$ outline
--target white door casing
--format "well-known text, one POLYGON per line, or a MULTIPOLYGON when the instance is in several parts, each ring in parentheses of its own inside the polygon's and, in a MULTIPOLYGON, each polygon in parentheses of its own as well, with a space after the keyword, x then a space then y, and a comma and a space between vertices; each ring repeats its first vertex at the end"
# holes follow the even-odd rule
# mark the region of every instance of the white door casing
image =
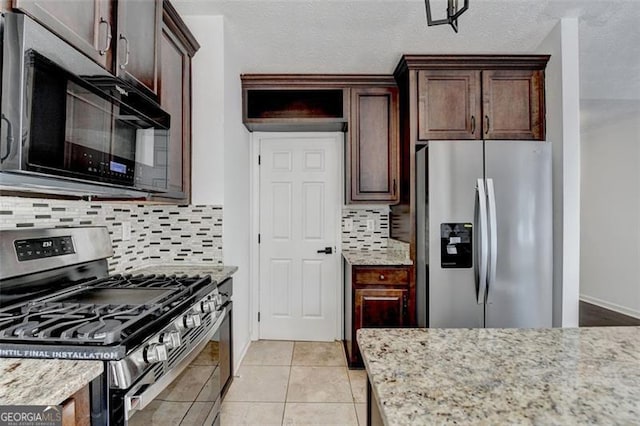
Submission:
POLYGON ((259 257, 260 316, 259 333, 261 339, 332 341, 336 339, 336 322, 340 315, 338 295, 340 291, 340 255, 338 250, 341 202, 341 157, 343 138, 342 133, 328 134, 302 133, 274 134, 265 133, 257 135, 261 160, 259 182, 260 186, 259 217, 260 234, 259 257), (331 247, 333 254, 317 253, 327 247, 331 247))

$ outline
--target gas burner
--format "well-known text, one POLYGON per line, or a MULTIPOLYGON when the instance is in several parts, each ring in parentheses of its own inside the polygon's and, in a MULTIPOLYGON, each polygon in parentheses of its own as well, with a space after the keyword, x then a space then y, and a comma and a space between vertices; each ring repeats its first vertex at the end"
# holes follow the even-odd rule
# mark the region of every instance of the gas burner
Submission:
POLYGON ((28 321, 26 322, 20 323, 12 327, 6 331, 6 335, 21 337, 29 336, 33 336, 37 331, 40 323, 36 321, 28 321))
POLYGON ((86 323, 75 330, 76 336, 80 339, 84 339, 88 340, 97 339, 101 340, 114 341, 116 337, 116 333, 120 332, 122 325, 121 321, 114 319, 108 319, 106 320, 102 320, 86 323))

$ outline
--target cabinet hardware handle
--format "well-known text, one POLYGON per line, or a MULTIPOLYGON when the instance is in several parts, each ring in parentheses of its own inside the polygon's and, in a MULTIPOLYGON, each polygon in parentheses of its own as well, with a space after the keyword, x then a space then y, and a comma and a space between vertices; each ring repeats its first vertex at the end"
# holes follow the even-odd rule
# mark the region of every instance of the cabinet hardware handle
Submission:
POLYGON ((472 116, 471 119, 471 126, 472 124, 471 133, 474 134, 475 134, 476 126, 475 116, 472 116))
POLYGON ((385 278, 386 277, 382 274, 380 274, 379 278, 381 279, 379 280, 384 280, 385 278))
POLYGON ((396 179, 393 179, 393 195, 396 195, 397 187, 396 179))
POLYGON ((106 24, 107 28, 106 37, 106 42, 104 48, 103 48, 99 50, 99 54, 103 57, 110 48, 112 37, 111 24, 103 17, 101 17, 99 22, 99 26, 103 24, 106 24))
POLYGON ((121 34, 119 38, 121 40, 125 40, 126 50, 125 62, 122 64, 120 64, 120 69, 124 70, 128 64, 129 62, 130 53, 129 44, 129 40, 125 36, 121 34))
POLYGON ((486 123, 485 135, 486 134, 488 134, 490 127, 490 120, 488 115, 485 115, 486 123))

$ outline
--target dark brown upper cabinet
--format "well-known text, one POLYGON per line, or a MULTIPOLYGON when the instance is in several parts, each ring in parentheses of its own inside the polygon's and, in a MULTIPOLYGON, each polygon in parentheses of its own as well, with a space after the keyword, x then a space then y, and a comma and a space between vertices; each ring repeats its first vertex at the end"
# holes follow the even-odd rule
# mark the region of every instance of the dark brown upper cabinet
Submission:
POLYGON ((543 72, 538 70, 491 70, 482 72, 483 82, 482 86, 483 96, 483 139, 512 139, 543 140, 545 132, 544 123, 544 95, 543 72))
POLYGON ((71 3, 67 0, 14 0, 12 5, 14 9, 20 10, 45 26, 106 69, 110 70, 112 66, 113 54, 113 40, 115 29, 113 17, 114 2, 107 0, 86 0, 71 3))
POLYGON ((351 111, 348 152, 346 157, 349 161, 346 172, 347 190, 347 202, 351 203, 366 202, 383 202, 389 204, 396 203, 399 199, 398 184, 399 154, 398 89, 394 87, 377 87, 373 88, 351 88, 351 111))
POLYGON ((161 37, 160 36, 163 6, 161 0, 118 0, 117 5, 118 10, 117 14, 116 65, 116 74, 154 97, 158 93, 158 55, 161 37))
POLYGON ((272 74, 254 75, 241 75, 243 90, 243 122, 250 131, 346 131, 345 150, 345 171, 346 203, 394 204, 400 199, 399 180, 399 92, 393 76, 380 75, 272 74))
POLYGON ((450 139, 478 139, 481 134, 482 107, 480 93, 481 71, 450 71, 428 70, 418 72, 419 102, 419 115, 418 122, 419 138, 423 140, 450 139))
POLYGON ((197 42, 171 4, 165 0, 161 31, 159 63, 159 94, 161 106, 171 115, 171 129, 168 150, 168 182, 167 193, 160 198, 171 198, 185 204, 190 203, 191 171, 191 72, 191 59, 200 47, 197 42))
POLYGON ((260 75, 242 75, 243 97, 243 122, 249 131, 343 131, 347 129, 348 123, 348 94, 341 83, 328 75, 307 75, 264 74, 260 75))
POLYGON ((510 140, 545 140, 544 69, 549 58, 545 55, 461 55, 457 56, 435 55, 408 55, 403 58, 396 71, 396 77, 406 76, 417 79, 417 140, 495 139, 510 140))

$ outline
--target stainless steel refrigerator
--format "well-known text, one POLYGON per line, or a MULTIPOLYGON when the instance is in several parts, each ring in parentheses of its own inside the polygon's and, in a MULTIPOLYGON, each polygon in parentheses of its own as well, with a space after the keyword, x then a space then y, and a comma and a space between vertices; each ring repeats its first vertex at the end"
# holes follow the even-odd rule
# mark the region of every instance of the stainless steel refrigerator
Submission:
POLYGON ((416 248, 418 325, 432 327, 552 327, 552 196, 551 143, 536 141, 431 141, 416 154, 417 192, 417 243, 416 248))

